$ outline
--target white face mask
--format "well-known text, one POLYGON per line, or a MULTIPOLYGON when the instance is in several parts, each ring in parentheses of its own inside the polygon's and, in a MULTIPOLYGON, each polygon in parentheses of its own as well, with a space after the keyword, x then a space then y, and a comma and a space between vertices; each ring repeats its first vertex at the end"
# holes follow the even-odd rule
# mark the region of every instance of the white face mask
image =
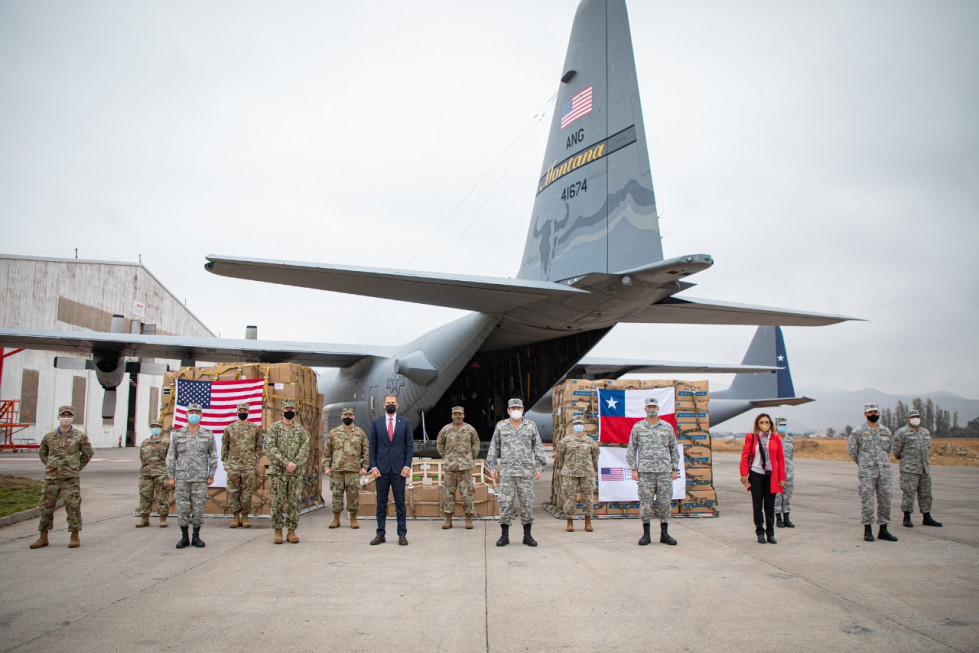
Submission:
POLYGON ((913 426, 919 426, 921 422, 921 418, 915 417, 909 419, 909 423, 913 426))
POLYGON ((72 415, 67 417, 59 417, 59 422, 61 426, 68 426, 72 424, 73 423, 73 419, 72 415))
POLYGON ((519 409, 515 409, 510 412, 510 418, 514 420, 518 420, 522 419, 523 411, 519 409))
POLYGON ((584 425, 580 424, 576 424, 572 426, 574 433, 583 433, 584 429, 584 425))

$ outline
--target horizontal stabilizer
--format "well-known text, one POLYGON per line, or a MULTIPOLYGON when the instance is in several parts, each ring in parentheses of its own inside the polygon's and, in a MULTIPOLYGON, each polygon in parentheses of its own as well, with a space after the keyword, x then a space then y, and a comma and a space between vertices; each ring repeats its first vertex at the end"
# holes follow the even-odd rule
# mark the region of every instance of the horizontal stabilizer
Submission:
POLYGON ((625 320, 634 323, 663 323, 686 324, 792 326, 823 326, 859 319, 841 315, 823 314, 760 306, 744 305, 705 299, 690 300, 673 297, 667 297, 659 302, 643 309, 625 320))
POLYGON ((566 285, 544 281, 456 275, 377 268, 358 268, 309 263, 228 257, 209 255, 205 267, 208 271, 222 276, 416 303, 487 313, 499 313, 527 304, 544 300, 554 300, 586 292, 566 285))
POLYGON ((629 373, 759 373, 778 371, 778 367, 757 365, 686 362, 658 361, 648 361, 627 359, 586 357, 577 363, 568 374, 567 378, 599 379, 616 378, 629 373))
POLYGON ((812 402, 816 400, 806 397, 784 397, 786 398, 781 398, 754 400, 750 401, 751 405, 755 407, 761 408, 782 406, 786 405, 790 406, 794 406, 812 402))
POLYGON ((35 350, 72 351, 85 355, 95 352, 166 359, 216 362, 271 363, 290 362, 313 367, 347 367, 366 357, 391 355, 392 349, 385 347, 366 347, 336 344, 285 342, 255 340, 89 332, 0 329, 0 346, 35 350))

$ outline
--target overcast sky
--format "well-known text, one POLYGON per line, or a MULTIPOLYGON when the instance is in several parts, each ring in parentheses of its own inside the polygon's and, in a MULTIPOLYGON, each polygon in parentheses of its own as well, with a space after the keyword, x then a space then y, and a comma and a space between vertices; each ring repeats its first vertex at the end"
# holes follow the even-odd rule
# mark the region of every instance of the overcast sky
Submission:
MULTIPOLYGON (((405 342, 461 312, 221 278, 202 270, 207 253, 511 277, 519 268, 550 118, 576 4, 573 0, 470 2, 64 2, 0 0, 0 252, 27 255, 141 261, 216 333, 241 338, 246 324, 258 324, 261 338, 384 345, 405 342)), ((979 204, 979 3, 968 0, 670 2, 645 0, 628 4, 665 256, 707 253, 716 261, 684 295, 855 316, 869 320, 828 327, 784 329, 797 390, 862 388, 912 394, 944 390, 979 399, 977 221, 979 204)), ((740 362, 754 327, 618 326, 594 352, 598 355, 687 361, 740 362)))

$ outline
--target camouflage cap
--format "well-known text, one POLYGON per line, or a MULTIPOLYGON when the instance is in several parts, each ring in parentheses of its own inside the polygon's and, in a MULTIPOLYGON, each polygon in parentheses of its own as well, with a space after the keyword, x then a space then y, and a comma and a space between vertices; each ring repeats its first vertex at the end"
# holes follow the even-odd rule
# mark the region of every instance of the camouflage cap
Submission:
POLYGON ((162 429, 162 420, 158 419, 154 419, 149 422, 149 426, 160 426, 162 429))
POLYGON ((60 407, 59 408, 58 412, 59 416, 62 413, 67 412, 74 416, 74 411, 71 405, 64 405, 60 407))
POLYGON ((868 403, 864 405, 864 413, 869 413, 867 412, 875 411, 879 412, 880 410, 878 403, 868 403))
POLYGON ((782 425, 787 424, 787 419, 783 417, 776 417, 775 420, 775 424, 778 425, 782 425))
POLYGON ((522 408, 524 407, 522 399, 518 398, 511 398, 508 402, 508 408, 518 407, 522 408))
POLYGON ((461 406, 453 406, 450 412, 453 413, 460 413, 464 414, 464 408, 461 406))
POLYGON ((654 406, 659 408, 658 400, 654 397, 651 396, 646 398, 644 405, 646 407, 654 406))
POLYGON ((585 422, 584 418, 580 416, 577 416, 572 419, 572 424, 585 424, 585 422))
POLYGON ((190 412, 194 411, 202 413, 202 405, 198 403, 190 403, 187 407, 187 412, 190 412))
POLYGON ((343 407, 341 410, 341 415, 355 415, 355 412, 353 408, 348 406, 349 407, 343 407))
POLYGON ((912 409, 908 411, 906 416, 909 418, 914 417, 920 417, 920 413, 917 409, 912 409))
POLYGON ((239 410, 243 408, 250 410, 250 405, 247 401, 242 401, 237 404, 236 408, 239 410))
POLYGON ((288 407, 296 408, 297 404, 295 400, 293 399, 285 399, 282 403, 282 408, 284 409, 288 407))

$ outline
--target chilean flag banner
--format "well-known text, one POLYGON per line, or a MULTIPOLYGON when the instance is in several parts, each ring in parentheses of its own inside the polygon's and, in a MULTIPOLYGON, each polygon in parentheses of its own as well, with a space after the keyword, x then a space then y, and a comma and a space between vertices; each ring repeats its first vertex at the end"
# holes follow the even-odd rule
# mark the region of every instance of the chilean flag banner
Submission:
POLYGON ((659 405, 659 418, 669 423, 676 431, 674 387, 638 390, 614 390, 598 389, 599 411, 599 441, 605 443, 627 444, 633 425, 645 417, 645 402, 648 396, 656 398, 659 405))

